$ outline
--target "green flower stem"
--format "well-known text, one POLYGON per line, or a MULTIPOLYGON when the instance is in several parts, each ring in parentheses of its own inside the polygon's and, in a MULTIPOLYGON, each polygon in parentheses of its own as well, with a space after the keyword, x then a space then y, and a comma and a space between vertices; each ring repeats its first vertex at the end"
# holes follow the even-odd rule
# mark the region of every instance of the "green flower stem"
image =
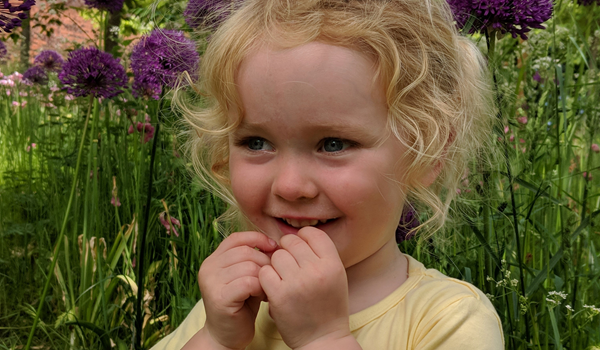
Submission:
POLYGON ((143 349, 142 329, 143 323, 142 307, 144 286, 143 281, 146 238, 149 219, 153 180, 153 172, 156 149, 158 141, 160 129, 160 114, 165 93, 163 88, 158 103, 156 114, 157 115, 155 132, 153 136, 153 141, 150 160, 149 175, 144 221, 140 239, 138 243, 138 247, 133 247, 133 250, 137 248, 138 262, 137 280, 138 290, 135 311, 136 315, 135 322, 135 331, 133 343, 135 349, 143 349))
POLYGON ((44 302, 45 297, 48 291, 50 283, 58 258, 58 254, 61 246, 68 220, 69 215, 78 181, 78 177, 85 140, 86 133, 89 122, 93 100, 93 96, 90 95, 89 100, 89 104, 78 153, 77 162, 68 203, 59 236, 54 249, 51 265, 48 271, 46 281, 41 295, 39 299, 39 304, 28 339, 25 350, 29 350, 30 348, 34 333, 37 326, 44 302))
MULTIPOLYGON (((508 150, 508 144, 505 136, 503 140, 504 156, 506 165, 512 211, 514 231, 517 248, 517 256, 519 267, 519 276, 521 293, 525 298, 525 284, 522 257, 522 253, 519 230, 519 223, 517 215, 517 210, 513 185, 514 177, 513 179, 508 150)), ((485 30, 485 36, 487 41, 488 51, 488 65, 491 61, 491 68, 498 107, 498 119, 502 119, 502 97, 498 88, 495 68, 496 64, 495 46, 496 42, 496 32, 485 30)), ((527 313, 524 314, 525 324, 526 342, 530 341, 529 319, 527 313)), ((511 330, 514 330, 510 322, 511 330)))

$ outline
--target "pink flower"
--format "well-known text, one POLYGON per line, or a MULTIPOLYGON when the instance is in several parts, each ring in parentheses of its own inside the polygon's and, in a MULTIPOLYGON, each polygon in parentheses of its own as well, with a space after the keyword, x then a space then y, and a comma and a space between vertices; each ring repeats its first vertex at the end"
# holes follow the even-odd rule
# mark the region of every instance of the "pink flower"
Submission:
POLYGON ((509 132, 509 126, 507 125, 505 126, 504 127, 504 132, 505 134, 509 132))
POLYGON ((583 177, 589 181, 592 181, 593 178, 591 173, 585 172, 582 173, 583 177))
POLYGON ((64 98, 66 100, 71 101, 69 100, 74 100, 75 98, 74 96, 70 94, 66 94, 64 98))
POLYGON ((151 123, 151 119, 149 115, 147 114, 145 114, 145 122, 147 123, 151 123))
POLYGON ((121 203, 118 197, 113 196, 111 199, 111 205, 115 206, 116 207, 117 207, 121 206, 121 203))
POLYGON ((596 153, 600 153, 600 146, 597 144, 592 144, 591 146, 591 150, 595 152, 596 153))
POLYGON ((11 95, 11 90, 6 90, 6 95, 9 96, 11 95))
POLYGON ((517 118, 517 121, 522 124, 527 124, 528 120, 526 116, 522 116, 517 118))
POLYGON ((524 147, 521 149, 522 153, 526 153, 526 148, 524 147))
POLYGON ((515 137, 512 133, 509 138, 510 142, 513 142, 515 137))
POLYGON ((31 145, 33 149, 36 149, 37 148, 37 144, 36 143, 32 143, 31 145))
POLYGON ((19 102, 17 101, 12 101, 12 105, 16 107, 20 106, 19 102))
POLYGON ((155 129, 150 123, 146 123, 142 124, 143 123, 138 122, 137 127, 138 132, 142 132, 144 133, 144 137, 142 143, 145 143, 152 139, 153 135, 154 135, 155 129))
POLYGON ((525 143, 526 141, 522 138, 520 138, 519 141, 521 144, 525 143))
POLYGON ((133 124, 129 126, 128 130, 128 134, 133 134, 135 130, 134 131, 134 127, 133 124))
POLYGON ((56 92, 60 90, 61 89, 55 86, 51 86, 53 87, 50 87, 50 89, 52 92, 56 92))
POLYGON ((28 96, 28 93, 24 91, 20 91, 22 92, 19 92, 19 96, 26 97, 28 96))
POLYGON ((171 235, 171 230, 173 230, 173 233, 179 238, 179 234, 174 226, 181 227, 180 221, 173 217, 170 217, 170 224, 165 217, 166 212, 164 211, 159 214, 159 220, 164 227, 166 228, 167 232, 167 234, 171 235))
POLYGON ((121 111, 119 108, 116 112, 117 117, 118 116, 121 116, 121 111))
POLYGON ((6 79, 4 79, 0 80, 0 85, 2 85, 12 87, 16 84, 15 83, 12 79, 8 78, 6 79))
POLYGON ((21 102, 21 107, 25 107, 27 103, 27 101, 25 100, 21 102))
POLYGON ((17 82, 22 80, 23 76, 22 74, 18 72, 14 72, 14 73, 8 76, 8 78, 12 80, 17 82))

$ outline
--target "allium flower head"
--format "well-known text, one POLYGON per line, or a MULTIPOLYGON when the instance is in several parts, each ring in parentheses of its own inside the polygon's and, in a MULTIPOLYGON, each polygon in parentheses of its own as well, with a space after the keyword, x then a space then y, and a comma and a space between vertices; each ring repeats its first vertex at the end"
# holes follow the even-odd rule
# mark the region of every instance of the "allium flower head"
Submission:
POLYGON ((51 50, 44 50, 37 55, 34 60, 34 65, 40 66, 45 70, 49 72, 52 71, 56 72, 60 72, 64 63, 64 59, 60 54, 55 51, 51 50))
POLYGON ((40 66, 35 65, 31 67, 23 74, 23 79, 30 83, 42 85, 47 83, 48 81, 48 77, 46 71, 40 66))
POLYGON ((242 0, 189 0, 189 1, 183 15, 187 24, 192 28, 197 28, 203 25, 210 27, 218 26, 229 14, 230 12, 228 8, 233 5, 234 6, 238 5, 242 0))
POLYGON ((2 60, 8 55, 8 51, 6 47, 6 46, 3 41, 0 41, 0 60, 2 60))
POLYGON ((541 25, 551 17, 553 5, 551 0, 447 0, 454 14, 457 24, 460 28, 464 28, 469 21, 470 17, 474 16, 474 21, 469 31, 471 33, 487 28, 490 30, 497 30, 504 34, 508 32, 514 37, 520 36, 523 40, 527 39, 526 33, 533 28, 546 29, 541 25))
POLYGON ((101 51, 93 46, 88 48, 83 48, 70 52, 61 72, 58 77, 65 86, 68 93, 78 97, 81 96, 93 95, 94 97, 111 98, 123 92, 122 88, 126 87, 127 83, 127 78, 124 67, 119 63, 119 59, 114 58, 111 54, 101 51))
POLYGON ((167 85, 171 87, 175 87, 178 75, 186 70, 192 77, 196 74, 199 58, 193 41, 185 37, 182 31, 156 29, 149 35, 142 38, 134 47, 131 56, 131 67, 134 74, 133 93, 137 96, 149 96, 158 100, 163 85, 167 85))
POLYGON ((420 223, 416 213, 412 206, 410 204, 406 204, 401 217, 400 222, 396 230, 396 240, 398 244, 404 241, 412 238, 415 234, 414 229, 420 225, 420 223))
POLYGON ((101 10, 106 10, 112 13, 115 13, 120 12, 123 6, 124 2, 124 0, 84 0, 84 1, 87 6, 101 10))
POLYGON ((24 0, 26 1, 18 0, 0 0, 0 28, 7 33, 11 33, 12 29, 15 27, 21 26, 22 20, 28 18, 26 11, 29 11, 31 7, 35 5, 35 0, 24 0))

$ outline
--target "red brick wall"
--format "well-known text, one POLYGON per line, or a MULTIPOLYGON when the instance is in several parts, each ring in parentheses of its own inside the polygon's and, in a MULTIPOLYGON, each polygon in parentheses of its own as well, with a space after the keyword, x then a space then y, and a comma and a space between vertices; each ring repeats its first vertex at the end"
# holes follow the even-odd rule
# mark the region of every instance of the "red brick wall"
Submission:
MULTIPOLYGON (((54 50, 66 56, 65 49, 74 47, 76 43, 78 43, 88 47, 98 40, 92 29, 95 24, 89 20, 83 19, 73 7, 84 9, 85 5, 83 0, 64 0, 65 4, 68 9, 60 14, 59 18, 63 24, 60 26, 53 25, 54 33, 49 37, 38 28, 32 28, 30 56, 31 61, 41 50, 54 50)), ((41 13, 47 13, 49 10, 49 5, 47 0, 37 0, 37 5, 32 7, 31 16, 35 19, 41 13)))

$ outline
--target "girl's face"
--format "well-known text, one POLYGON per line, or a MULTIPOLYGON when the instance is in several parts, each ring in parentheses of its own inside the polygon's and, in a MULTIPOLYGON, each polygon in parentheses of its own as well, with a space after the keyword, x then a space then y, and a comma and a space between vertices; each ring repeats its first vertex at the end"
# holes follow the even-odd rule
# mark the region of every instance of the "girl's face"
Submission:
POLYGON ((346 269, 379 252, 384 245, 395 244, 395 230, 398 224, 404 199, 401 161, 404 149, 400 142, 387 131, 387 110, 383 89, 373 82, 375 63, 354 50, 315 42, 294 48, 276 51, 264 46, 250 55, 242 62, 236 81, 245 114, 240 127, 230 135, 230 176, 233 192, 243 213, 267 235, 277 241, 285 234, 295 234, 301 226, 312 225, 326 232, 335 244, 346 269))

